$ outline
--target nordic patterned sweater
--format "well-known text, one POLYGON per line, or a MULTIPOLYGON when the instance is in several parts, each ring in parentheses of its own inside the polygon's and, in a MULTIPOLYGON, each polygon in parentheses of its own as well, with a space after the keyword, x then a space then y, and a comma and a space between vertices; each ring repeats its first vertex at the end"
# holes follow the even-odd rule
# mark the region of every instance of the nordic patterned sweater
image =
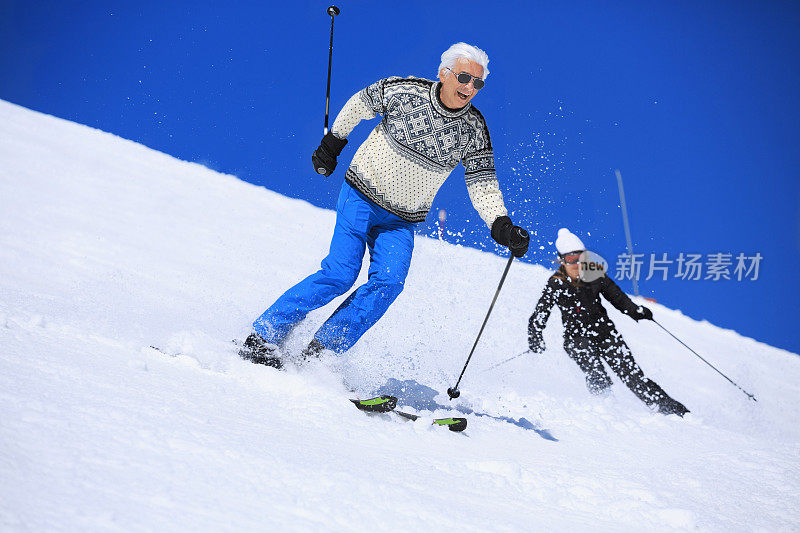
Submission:
POLYGON ((350 98, 338 115, 331 129, 336 138, 345 139, 360 121, 371 119, 380 114, 383 118, 356 152, 345 176, 347 182, 379 206, 407 221, 415 223, 424 221, 437 192, 453 169, 462 161, 465 168, 465 179, 471 202, 490 229, 496 219, 507 214, 495 172, 492 148, 488 130, 482 114, 471 104, 456 110, 445 107, 439 97, 440 83, 425 79, 390 77, 379 81, 363 89, 350 98))

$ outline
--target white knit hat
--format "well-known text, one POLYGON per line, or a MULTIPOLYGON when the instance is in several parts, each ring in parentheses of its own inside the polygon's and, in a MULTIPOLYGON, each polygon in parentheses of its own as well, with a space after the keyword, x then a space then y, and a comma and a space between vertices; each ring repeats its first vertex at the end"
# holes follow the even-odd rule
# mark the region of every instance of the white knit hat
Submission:
POLYGON ((575 251, 582 251, 586 249, 584 243, 575 235, 566 228, 562 228, 558 230, 558 236, 555 243, 558 253, 563 255, 564 254, 575 251))

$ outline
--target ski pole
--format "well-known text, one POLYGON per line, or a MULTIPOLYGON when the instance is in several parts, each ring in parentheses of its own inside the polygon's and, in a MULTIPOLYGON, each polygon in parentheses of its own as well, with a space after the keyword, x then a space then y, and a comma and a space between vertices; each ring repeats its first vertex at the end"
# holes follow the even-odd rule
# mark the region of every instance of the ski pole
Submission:
POLYGON ((498 296, 514 258, 513 252, 506 265, 498 287, 488 311, 485 319, 467 359, 455 386, 447 389, 447 393, 451 400, 459 397, 460 393, 458 387, 477 345, 481 335, 485 327, 498 296))
POLYGON ((682 341, 679 339, 657 321, 654 319, 651 320, 658 325, 662 329, 689 350, 696 356, 713 369, 722 376, 728 381, 735 386, 750 398, 754 401, 757 401, 755 397, 751 394, 746 391, 727 376, 720 371, 710 363, 682 341))
POLYGON ((507 363, 514 359, 515 359, 530 352, 531 351, 530 349, 526 350, 526 351, 513 356, 490 367, 483 370, 483 372, 487 372, 507 363))
POLYGON ((327 89, 325 111, 324 131, 324 135, 328 134, 329 105, 330 97, 331 75, 333 42, 334 17, 340 13, 340 9, 336 5, 332 5, 327 8, 327 12, 331 17, 330 45, 329 48, 329 59, 327 81, 327 89))

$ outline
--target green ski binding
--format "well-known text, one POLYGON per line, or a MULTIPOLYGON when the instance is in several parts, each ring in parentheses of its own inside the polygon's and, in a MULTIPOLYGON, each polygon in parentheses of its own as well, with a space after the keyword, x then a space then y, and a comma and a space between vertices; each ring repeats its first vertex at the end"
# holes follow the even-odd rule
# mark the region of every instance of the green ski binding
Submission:
MULTIPOLYGON (((362 411, 384 413, 392 412, 403 418, 414 421, 422 417, 396 410, 397 398, 389 395, 382 395, 373 398, 362 400, 357 400, 351 399, 355 406, 362 411)), ((446 426, 450 431, 459 432, 464 431, 467 426, 467 419, 462 417, 448 417, 450 418, 433 419, 432 424, 439 426, 446 426)))

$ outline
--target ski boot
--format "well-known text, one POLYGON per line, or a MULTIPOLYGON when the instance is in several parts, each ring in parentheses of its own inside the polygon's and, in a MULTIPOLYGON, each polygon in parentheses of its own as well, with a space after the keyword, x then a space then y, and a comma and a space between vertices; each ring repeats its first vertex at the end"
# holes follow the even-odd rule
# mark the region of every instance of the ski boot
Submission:
POLYGON ((269 343, 256 333, 251 333, 247 338, 239 352, 239 356, 254 363, 269 366, 278 369, 282 368, 283 364, 277 356, 277 346, 269 343))
POLYGON ((675 414, 681 417, 690 412, 683 404, 671 398, 666 398, 658 405, 658 412, 662 414, 667 415, 675 414))
POLYGON ((325 348, 316 338, 313 338, 306 348, 301 352, 302 362, 307 362, 313 359, 319 358, 321 353, 325 348))

